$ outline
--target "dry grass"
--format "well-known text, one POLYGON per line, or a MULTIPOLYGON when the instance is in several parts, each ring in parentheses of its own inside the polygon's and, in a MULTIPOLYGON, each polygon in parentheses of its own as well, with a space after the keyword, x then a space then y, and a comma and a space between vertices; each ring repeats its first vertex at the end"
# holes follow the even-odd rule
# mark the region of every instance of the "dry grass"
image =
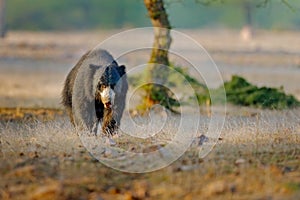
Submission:
MULTIPOLYGON (((0 185, 1 194, 3 199, 45 199, 67 199, 78 198, 91 199, 101 197, 105 199, 203 199, 290 199, 298 199, 300 192, 300 150, 299 146, 300 140, 299 130, 300 110, 282 111, 263 112, 254 116, 232 116, 227 119, 219 143, 208 156, 203 159, 198 157, 198 152, 203 146, 193 145, 183 156, 171 165, 158 171, 144 174, 130 174, 116 171, 107 167, 93 159, 82 145, 79 138, 66 117, 61 117, 45 122, 40 121, 23 123, 19 121, 2 122, 0 128, 1 147, 0 156, 1 160, 0 171, 1 176, 0 185)), ((122 138, 122 148, 130 147, 142 151, 153 145, 147 142, 139 143, 129 138, 122 138)), ((164 134, 170 134, 174 129, 168 127, 164 134)), ((204 129, 208 124, 204 122, 199 126, 204 129)))

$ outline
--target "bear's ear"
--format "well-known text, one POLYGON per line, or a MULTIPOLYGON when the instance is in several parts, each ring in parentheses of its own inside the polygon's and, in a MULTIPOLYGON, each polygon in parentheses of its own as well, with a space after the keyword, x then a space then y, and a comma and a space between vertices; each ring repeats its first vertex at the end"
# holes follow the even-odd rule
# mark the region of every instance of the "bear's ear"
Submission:
POLYGON ((126 72, 125 69, 127 68, 123 65, 122 65, 118 67, 117 66, 117 70, 121 78, 126 72))
POLYGON ((89 67, 92 69, 97 69, 101 68, 101 65, 90 64, 89 67))

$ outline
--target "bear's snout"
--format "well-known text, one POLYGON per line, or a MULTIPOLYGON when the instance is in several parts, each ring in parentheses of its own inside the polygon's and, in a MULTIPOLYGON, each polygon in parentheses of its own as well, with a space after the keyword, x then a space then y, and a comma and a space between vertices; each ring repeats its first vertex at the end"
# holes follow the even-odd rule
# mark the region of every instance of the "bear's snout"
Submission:
POLYGON ((102 104, 103 103, 105 108, 111 108, 111 107, 114 103, 115 92, 114 91, 110 86, 105 87, 100 93, 101 97, 102 104))

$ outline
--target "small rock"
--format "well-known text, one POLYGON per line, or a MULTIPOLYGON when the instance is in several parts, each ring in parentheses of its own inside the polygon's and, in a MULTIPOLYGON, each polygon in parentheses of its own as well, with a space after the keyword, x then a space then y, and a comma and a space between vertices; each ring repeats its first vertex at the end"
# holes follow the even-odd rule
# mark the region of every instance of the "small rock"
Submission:
POLYGON ((119 155, 119 154, 115 149, 109 148, 105 148, 105 149, 104 153, 101 154, 105 156, 103 157, 115 158, 113 157, 118 157, 119 155))
POLYGON ((200 167, 198 166, 200 165, 183 165, 179 167, 178 170, 181 171, 189 171, 194 170, 200 167))
POLYGON ((241 159, 237 159, 235 162, 235 165, 238 166, 242 165, 246 163, 246 160, 242 158, 239 158, 241 159))
POLYGON ((204 144, 204 143, 209 141, 209 138, 207 136, 203 135, 202 135, 198 138, 199 140, 198 145, 200 146, 204 144))
POLYGON ((104 156, 106 157, 110 157, 112 155, 112 151, 108 148, 106 148, 104 152, 104 156))
POLYGON ((111 138, 109 138, 109 143, 111 146, 115 146, 116 144, 116 142, 111 138))
POLYGON ((107 138, 109 137, 105 138, 105 144, 111 146, 115 146, 116 144, 116 142, 111 138, 107 138))
POLYGON ((171 158, 172 158, 173 155, 172 154, 167 148, 159 148, 158 150, 160 154, 164 159, 171 158))

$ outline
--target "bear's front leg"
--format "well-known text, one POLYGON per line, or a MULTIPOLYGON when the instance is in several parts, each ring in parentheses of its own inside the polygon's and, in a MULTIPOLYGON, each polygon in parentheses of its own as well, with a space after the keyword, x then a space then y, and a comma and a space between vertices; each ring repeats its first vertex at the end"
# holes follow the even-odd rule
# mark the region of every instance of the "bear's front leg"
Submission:
POLYGON ((117 124, 113 116, 113 112, 112 108, 108 108, 104 109, 104 114, 103 118, 102 129, 103 133, 104 133, 109 136, 115 135, 117 131, 117 124))

